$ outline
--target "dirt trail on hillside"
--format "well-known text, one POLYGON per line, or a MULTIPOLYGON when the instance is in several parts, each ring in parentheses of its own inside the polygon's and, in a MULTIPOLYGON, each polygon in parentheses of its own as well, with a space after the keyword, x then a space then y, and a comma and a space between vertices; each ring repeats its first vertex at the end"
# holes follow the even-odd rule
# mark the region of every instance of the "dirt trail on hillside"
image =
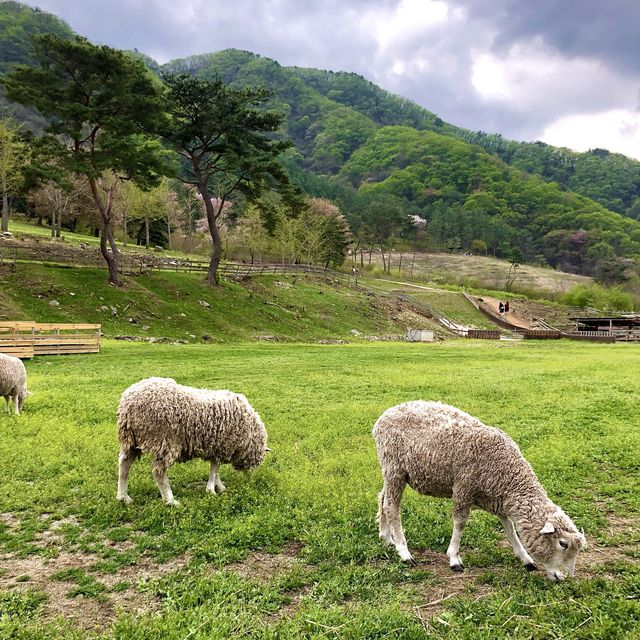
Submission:
MULTIPOLYGON (((524 308, 519 307, 517 301, 508 300, 510 307, 509 311, 501 315, 499 311, 499 305, 502 300, 488 296, 484 295, 475 297, 479 304, 483 305, 489 310, 497 316, 502 317, 506 322, 523 329, 534 329, 536 328, 526 316, 524 308)), ((502 299, 503 304, 506 301, 502 299)))

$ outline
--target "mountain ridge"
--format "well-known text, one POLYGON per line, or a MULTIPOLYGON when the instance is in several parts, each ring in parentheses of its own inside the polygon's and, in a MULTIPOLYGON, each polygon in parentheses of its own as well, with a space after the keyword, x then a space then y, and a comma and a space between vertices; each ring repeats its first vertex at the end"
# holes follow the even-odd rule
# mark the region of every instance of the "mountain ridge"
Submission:
MULTIPOLYGON (((219 76, 234 87, 265 86, 274 93, 268 106, 284 113, 286 134, 296 145, 283 159, 290 173, 310 195, 336 200, 347 217, 358 240, 364 242, 388 242, 391 236, 407 238, 412 233, 407 216, 417 214, 429 221, 430 240, 440 249, 488 252, 498 256, 542 262, 568 270, 592 275, 616 273, 621 280, 631 264, 629 258, 640 256, 640 173, 640 162, 601 149, 583 154, 538 143, 522 143, 508 140, 499 135, 468 131, 449 124, 435 114, 405 98, 387 92, 359 74, 280 65, 276 60, 248 51, 228 49, 217 52, 185 57, 160 65, 140 51, 131 52, 155 72, 185 72, 208 78, 219 76), (374 229, 375 208, 385 208, 388 219, 378 230, 374 229)), ((1 16, 18 11, 29 14, 25 20, 46 26, 58 19, 11 1, 0 5, 0 44, 20 37, 9 29, 1 16)))

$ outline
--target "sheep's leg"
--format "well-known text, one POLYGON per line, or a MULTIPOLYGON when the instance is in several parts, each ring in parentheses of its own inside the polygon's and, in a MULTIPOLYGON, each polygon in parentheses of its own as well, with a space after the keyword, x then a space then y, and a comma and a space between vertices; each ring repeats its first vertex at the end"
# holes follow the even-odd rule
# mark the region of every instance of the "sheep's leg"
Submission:
POLYGON ((386 544, 393 545, 391 534, 389 522, 384 511, 384 489, 379 493, 378 498, 379 506, 377 516, 377 520, 379 524, 379 536, 386 544))
POLYGON ((400 505, 403 492, 407 482, 403 479, 385 479, 383 490, 383 516, 387 519, 392 541, 400 557, 403 561, 413 565, 417 564, 411 555, 408 549, 400 518, 400 505))
POLYGON ((9 415, 10 415, 10 405, 9 407, 10 396, 8 395, 4 397, 6 405, 5 408, 5 413, 9 415))
POLYGON ((512 521, 507 517, 499 516, 501 522, 505 530, 506 536, 513 549, 516 558, 522 562, 525 568, 529 571, 533 571, 537 570, 537 566, 526 550, 523 546, 516 532, 512 521))
POLYGON ((19 392, 16 391, 13 396, 14 415, 20 415, 20 406, 21 404, 19 396, 19 392))
POLYGON ((133 500, 127 495, 128 481, 128 477, 131 466, 135 459, 133 450, 121 450, 118 458, 119 466, 119 475, 118 482, 117 499, 124 502, 126 504, 130 504, 133 500))
POLYGON ((152 475, 160 491, 162 498, 166 505, 179 506, 179 502, 174 497, 169 482, 167 472, 167 467, 156 459, 152 464, 152 475))
POLYGON ((452 537, 447 552, 449 559, 450 568, 454 571, 463 571, 464 567, 459 555, 461 537, 470 513, 470 506, 465 502, 461 502, 455 501, 455 490, 454 493, 453 526, 452 537))
POLYGON ((220 462, 211 461, 210 466, 210 472, 209 479, 207 483, 207 491, 213 494, 220 493, 224 492, 226 488, 222 482, 219 473, 220 462))

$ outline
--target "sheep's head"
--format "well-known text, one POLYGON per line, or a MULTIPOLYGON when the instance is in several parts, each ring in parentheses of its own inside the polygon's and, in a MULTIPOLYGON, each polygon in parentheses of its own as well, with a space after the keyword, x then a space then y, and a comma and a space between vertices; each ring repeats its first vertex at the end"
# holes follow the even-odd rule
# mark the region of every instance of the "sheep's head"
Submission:
POLYGON ((24 402, 27 396, 28 395, 32 395, 27 390, 26 384, 24 384, 18 394, 18 409, 21 411, 23 407, 24 402))
POLYGON ((584 534, 579 531, 571 520, 561 509, 557 510, 547 515, 542 523, 538 522, 532 525, 524 535, 522 542, 534 560, 545 569, 547 577, 552 580, 560 581, 574 574, 575 564, 578 552, 586 547, 586 540, 584 534))
POLYGON ((266 430, 260 422, 256 428, 235 451, 231 458, 231 463, 236 470, 248 470, 258 466, 264 461, 266 454, 269 450, 267 446, 267 435, 266 430))

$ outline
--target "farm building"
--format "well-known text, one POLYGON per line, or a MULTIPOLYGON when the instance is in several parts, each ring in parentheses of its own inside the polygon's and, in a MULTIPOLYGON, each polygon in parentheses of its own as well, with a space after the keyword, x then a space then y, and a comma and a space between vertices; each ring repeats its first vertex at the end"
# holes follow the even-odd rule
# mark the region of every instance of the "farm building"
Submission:
POLYGON ((627 315, 604 317, 574 317, 570 319, 576 322, 576 334, 586 337, 612 337, 619 341, 640 341, 640 314, 629 314, 627 315))

